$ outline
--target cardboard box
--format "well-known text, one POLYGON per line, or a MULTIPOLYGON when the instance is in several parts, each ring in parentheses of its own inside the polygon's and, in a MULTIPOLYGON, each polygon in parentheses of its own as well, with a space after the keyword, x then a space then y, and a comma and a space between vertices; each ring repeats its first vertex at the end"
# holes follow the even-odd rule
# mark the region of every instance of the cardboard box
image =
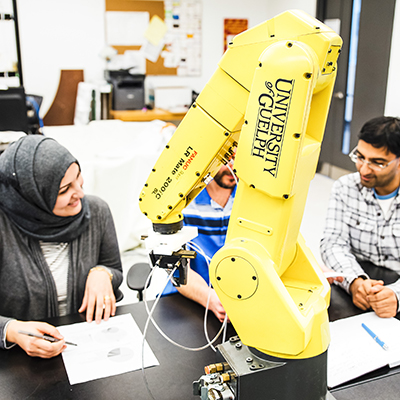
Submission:
POLYGON ((187 110, 190 106, 192 102, 192 90, 187 87, 156 87, 154 90, 154 104, 155 108, 159 108, 167 110, 173 112, 183 112, 187 110))

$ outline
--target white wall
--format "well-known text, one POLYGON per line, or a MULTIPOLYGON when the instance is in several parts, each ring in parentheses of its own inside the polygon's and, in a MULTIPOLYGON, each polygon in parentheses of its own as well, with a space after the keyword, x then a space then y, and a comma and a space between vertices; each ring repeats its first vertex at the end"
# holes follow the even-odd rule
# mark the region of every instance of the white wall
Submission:
MULTIPOLYGON (((105 0, 71 0, 67 2, 60 0, 18 0, 18 4, 24 81, 27 93, 42 95, 44 98, 41 112, 43 116, 51 104, 58 86, 60 69, 84 69, 85 81, 95 81, 103 79, 104 62, 99 54, 104 45, 104 22, 105 0)), ((197 91, 202 89, 214 71, 223 51, 223 18, 248 18, 250 28, 288 9, 299 8, 315 16, 316 0, 245 0, 203 0, 203 41, 202 76, 192 78, 170 77, 161 76, 148 78, 148 84, 164 86, 173 85, 186 85, 197 91)), ((400 88, 399 68, 400 62, 400 1, 397 1, 394 25, 385 114, 400 117, 400 103, 398 99, 400 88)))
POLYGON ((105 4, 104 0, 17 0, 18 10, 23 75, 25 89, 27 93, 40 95, 44 97, 41 111, 43 115, 51 105, 58 87, 61 69, 84 69, 85 80, 94 80, 103 78, 104 61, 98 56, 104 45, 104 16, 105 4))
MULTIPOLYGON (((104 45, 104 24, 105 0, 18 0, 18 5, 24 84, 27 93, 37 94, 44 97, 40 114, 44 115, 52 103, 58 86, 60 69, 84 69, 85 81, 95 81, 103 79, 104 61, 98 56, 104 45)), ((316 0, 245 0, 203 0, 202 76, 189 78, 160 76, 148 78, 148 83, 161 86, 176 85, 186 85, 199 92, 212 75, 223 52, 223 18, 248 18, 250 28, 288 9, 300 8, 315 17, 316 0)))

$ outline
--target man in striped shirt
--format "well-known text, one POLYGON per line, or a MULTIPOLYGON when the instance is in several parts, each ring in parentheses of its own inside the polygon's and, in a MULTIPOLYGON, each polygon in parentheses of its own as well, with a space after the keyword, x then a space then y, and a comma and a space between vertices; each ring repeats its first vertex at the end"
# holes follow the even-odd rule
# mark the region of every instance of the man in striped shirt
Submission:
POLYGON ((321 243, 321 253, 324 263, 329 267, 346 275, 345 279, 340 285, 351 294, 355 305, 363 310, 373 309, 379 317, 393 317, 399 311, 400 279, 389 285, 380 280, 370 279, 359 263, 368 262, 380 267, 385 267, 400 274, 400 198, 399 194, 400 176, 400 120, 392 117, 377 117, 365 123, 361 130, 357 146, 349 155, 356 165, 358 172, 344 176, 334 183, 329 203, 324 233, 321 243))
MULTIPOLYGON (((190 266, 188 269, 188 277, 186 285, 176 288, 169 282, 162 295, 164 295, 176 292, 178 290, 181 294, 206 307, 209 293, 209 280, 208 265, 206 260, 197 247, 198 247, 211 259, 215 253, 224 245, 230 216, 236 190, 236 182, 235 178, 232 174, 230 167, 225 165, 219 171, 211 182, 207 186, 183 211, 184 219, 184 225, 189 226, 196 226, 198 229, 198 236, 192 241, 195 245, 194 247, 189 244, 188 248, 195 250, 198 253, 195 259, 190 260, 190 266)), ((214 289, 211 289, 209 304, 209 308, 222 323, 226 313, 214 289)))

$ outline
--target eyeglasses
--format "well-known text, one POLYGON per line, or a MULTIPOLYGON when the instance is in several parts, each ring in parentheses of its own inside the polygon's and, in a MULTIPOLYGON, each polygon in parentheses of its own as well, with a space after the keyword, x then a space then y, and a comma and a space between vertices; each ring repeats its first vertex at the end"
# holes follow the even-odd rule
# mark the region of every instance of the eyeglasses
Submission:
POLYGON ((379 163, 372 161, 368 161, 364 158, 356 154, 357 148, 356 146, 351 152, 350 151, 349 158, 355 163, 361 162, 360 163, 368 165, 369 168, 376 171, 380 171, 385 169, 386 168, 395 161, 398 157, 387 163, 379 163))

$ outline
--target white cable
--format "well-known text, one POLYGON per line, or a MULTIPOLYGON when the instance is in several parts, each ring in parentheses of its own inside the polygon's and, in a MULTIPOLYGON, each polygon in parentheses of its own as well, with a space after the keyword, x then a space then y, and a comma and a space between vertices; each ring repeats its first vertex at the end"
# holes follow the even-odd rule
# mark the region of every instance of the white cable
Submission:
MULTIPOLYGON (((238 181, 237 177, 233 171, 230 165, 229 164, 228 162, 227 165, 227 166, 235 180, 236 184, 237 185, 238 185, 238 181)), ((226 340, 226 336, 227 326, 225 326, 224 332, 223 335, 222 342, 223 344, 226 340)))
MULTIPOLYGON (((168 276, 162 289, 156 297, 155 301, 151 310, 149 311, 147 300, 147 288, 151 278, 156 268, 153 267, 148 277, 147 277, 143 293, 143 299, 148 316, 143 333, 142 350, 142 373, 148 393, 153 400, 155 399, 149 387, 145 372, 144 363, 144 354, 145 342, 147 331, 150 321, 151 321, 157 330, 167 341, 176 346, 189 351, 200 351, 210 347, 216 352, 216 350, 213 344, 218 338, 223 330, 223 336, 222 343, 226 341, 227 319, 227 314, 226 314, 221 328, 211 342, 209 338, 207 328, 207 318, 211 293, 211 283, 210 278, 208 283, 209 289, 207 301, 204 318, 204 331, 207 342, 207 344, 201 347, 195 348, 190 348, 182 345, 174 341, 165 334, 157 324, 152 317, 154 311, 161 297, 162 292, 164 291, 169 281, 173 282, 172 279, 177 267, 174 268, 168 276)), ((211 258, 206 255, 202 248, 195 243, 191 241, 188 243, 199 252, 204 257, 208 268, 211 258)), ((227 166, 235 180, 236 184, 238 184, 238 180, 228 162, 227 166)))
MULTIPOLYGON (((208 288, 208 293, 207 300, 204 317, 203 326, 205 337, 211 348, 215 353, 217 351, 210 341, 207 328, 207 319, 209 307, 209 304, 211 296, 211 281, 209 277, 208 288)), ((209 271, 209 264, 211 260, 205 253, 202 248, 195 243, 191 241, 188 243, 194 248, 201 254, 203 255, 207 264, 207 268, 209 271)))
MULTIPOLYGON (((155 400, 155 399, 150 389, 145 372, 144 363, 144 354, 145 342, 147 331, 151 317, 152 313, 154 312, 155 308, 158 303, 160 296, 155 300, 155 301, 152 308, 150 313, 146 321, 145 327, 143 332, 142 351, 142 374, 145 384, 148 393, 153 400, 155 400)), ((145 293, 149 282, 155 270, 153 267, 146 281, 144 292, 145 293)), ((174 273, 176 269, 177 268, 175 268, 172 273, 174 273)))
MULTIPOLYGON (((225 343, 226 342, 227 328, 227 324, 225 324, 224 330, 223 332, 222 343, 225 343)), ((227 318, 227 313, 225 316, 226 320, 227 318)))
MULTIPOLYGON (((209 307, 209 303, 211 296, 211 282, 209 278, 208 287, 209 287, 206 306, 205 311, 203 327, 205 336, 207 341, 214 352, 216 352, 215 348, 210 341, 207 328, 207 319, 209 307)), ((207 264, 207 268, 209 269, 209 264, 211 260, 211 258, 207 256, 202 248, 198 245, 192 241, 190 241, 189 244, 191 246, 199 253, 203 256, 207 264)), ((226 332, 227 320, 227 314, 225 314, 224 323, 223 321, 224 332, 226 332)), ((222 343, 225 341, 223 339, 222 343)))
POLYGON ((175 345, 186 350, 193 351, 199 351, 211 346, 213 342, 218 339, 223 329, 226 325, 227 318, 225 318, 220 330, 211 342, 208 341, 208 344, 203 346, 199 348, 189 348, 179 344, 175 342, 166 335, 158 326, 152 317, 155 309, 161 297, 161 295, 177 268, 176 266, 168 276, 163 287, 163 288, 157 296, 153 306, 149 312, 147 303, 146 294, 146 290, 149 284, 151 278, 154 273, 155 269, 153 267, 150 273, 146 280, 143 299, 148 315, 143 333, 142 350, 142 367, 141 365, 143 379, 148 393, 153 400, 156 400, 153 395, 150 389, 147 379, 144 366, 144 353, 145 343, 147 332, 148 327, 150 322, 151 321, 158 331, 166 340, 175 345))
MULTIPOLYGON (((197 348, 190 348, 182 345, 174 341, 166 335, 156 323, 152 316, 154 309, 160 298, 162 293, 167 285, 169 280, 177 268, 175 267, 170 274, 169 274, 163 287, 159 294, 157 295, 156 300, 150 313, 148 306, 146 295, 146 289, 144 291, 144 295, 143 299, 148 316, 148 320, 152 322, 154 326, 163 337, 172 344, 183 349, 190 351, 200 351, 205 349, 215 342, 221 334, 225 325, 222 324, 221 328, 211 342, 207 344, 197 348)), ((150 273, 146 282, 145 287, 146 288, 151 274, 150 273)))
POLYGON ((226 165, 230 171, 235 180, 236 184, 237 186, 238 184, 238 180, 230 165, 229 166, 229 161, 226 165))

